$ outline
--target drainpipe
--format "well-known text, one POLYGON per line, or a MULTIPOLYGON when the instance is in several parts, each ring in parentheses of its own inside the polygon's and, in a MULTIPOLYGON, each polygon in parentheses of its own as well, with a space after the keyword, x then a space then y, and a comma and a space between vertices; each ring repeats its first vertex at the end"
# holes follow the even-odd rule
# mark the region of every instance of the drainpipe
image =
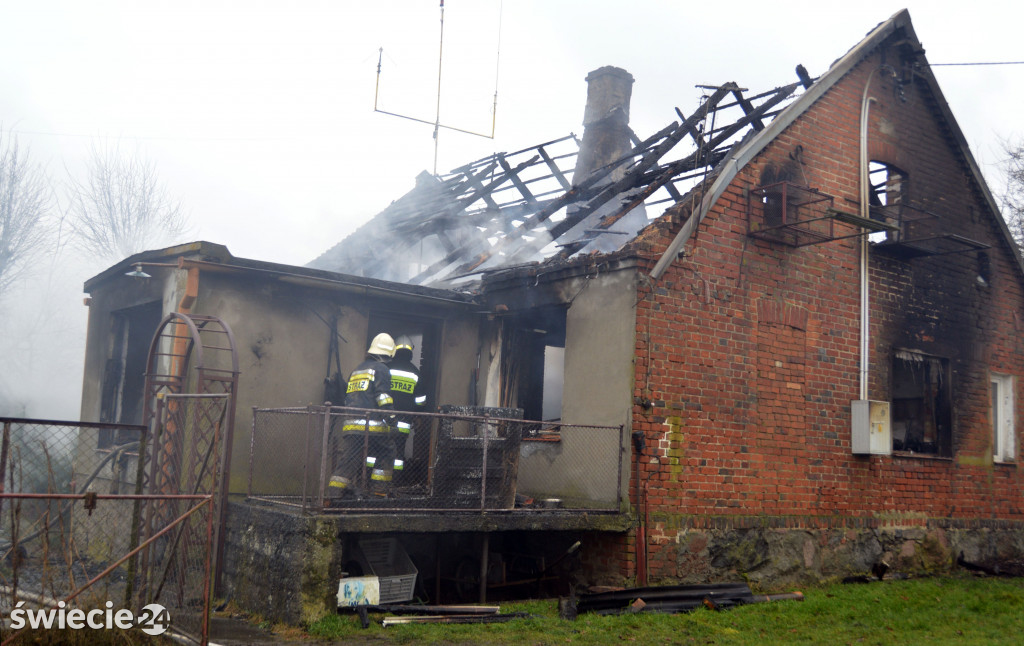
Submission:
POLYGON ((647 518, 647 500, 646 489, 641 486, 641 462, 645 445, 644 432, 635 430, 632 434, 635 453, 635 463, 637 528, 635 540, 635 551, 637 582, 638 587, 645 587, 648 583, 647 529, 648 525, 647 518))
MULTIPOLYGON (((869 242, 867 234, 862 230, 860 250, 860 361, 859 400, 867 400, 868 396, 870 332, 869 289, 868 262, 869 242)), ((860 216, 865 219, 870 217, 869 199, 870 195, 869 178, 868 135, 870 104, 878 100, 868 95, 871 81, 877 69, 873 69, 870 73, 863 92, 860 117, 860 216)))
MULTIPOLYGON (((190 314, 198 295, 199 267, 189 263, 183 258, 179 258, 177 267, 186 271, 186 280, 185 289, 179 301, 176 311, 182 314, 190 314)), ((177 321, 172 353, 177 357, 183 357, 186 352, 186 348, 190 338, 184 324, 177 321)), ((184 374, 184 365, 175 365, 173 373, 185 380, 188 376, 184 374)))

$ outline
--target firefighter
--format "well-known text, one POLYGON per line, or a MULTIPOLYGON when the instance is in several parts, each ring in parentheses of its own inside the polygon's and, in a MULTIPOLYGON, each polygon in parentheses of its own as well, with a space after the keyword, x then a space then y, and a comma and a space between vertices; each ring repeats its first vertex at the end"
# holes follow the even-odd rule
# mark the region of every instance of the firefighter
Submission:
MULTIPOLYGON (((403 334, 396 342, 396 351, 390 366, 392 394, 396 411, 411 412, 421 412, 425 411, 426 397, 424 385, 420 377, 420 370, 412 361, 414 346, 412 340, 403 334)), ((417 418, 413 416, 397 415, 396 420, 394 472, 404 468, 405 447, 417 418)))
POLYGON ((358 365, 349 378, 346 390, 346 407, 380 410, 380 414, 365 414, 358 418, 346 419, 342 426, 341 435, 338 442, 339 460, 329 483, 329 497, 338 497, 350 494, 360 497, 364 493, 360 488, 359 476, 364 463, 364 454, 376 458, 371 468, 370 488, 373 493, 384 494, 389 490, 395 447, 391 426, 394 415, 384 411, 393 411, 394 405, 391 390, 391 374, 387 364, 395 354, 395 342, 389 334, 381 333, 373 338, 364 361, 358 365))

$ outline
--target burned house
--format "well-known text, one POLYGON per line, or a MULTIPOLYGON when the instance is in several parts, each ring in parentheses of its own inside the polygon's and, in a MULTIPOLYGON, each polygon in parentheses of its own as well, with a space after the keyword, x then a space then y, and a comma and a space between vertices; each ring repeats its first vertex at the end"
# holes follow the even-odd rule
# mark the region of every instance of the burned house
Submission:
MULTIPOLYGON (((880 561, 904 571, 941 570, 962 559, 990 565, 1024 561, 1024 515, 1015 420, 1024 366, 1021 343, 1024 273, 1020 256, 903 10, 881 24, 816 79, 799 66, 792 84, 757 93, 732 83, 709 88, 700 104, 654 135, 637 135, 628 124, 632 76, 613 67, 590 73, 583 134, 488 157, 439 176, 421 175, 414 189, 305 268, 233 258, 223 247, 202 243, 135 256, 86 283, 92 298, 83 417, 131 422, 130 358, 162 317, 177 308, 220 317, 234 330, 240 372, 230 491, 246 497, 231 506, 225 562, 236 597, 293 619, 314 613, 364 537, 400 539, 432 590, 499 587, 526 551, 525 581, 542 580, 569 546, 580 540, 573 573, 579 583, 702 582, 741 575, 763 584, 867 572, 880 561), (357 364, 371 336, 382 329, 416 337, 434 411, 408 448, 410 495, 371 508, 325 509, 321 490, 332 413, 299 407, 324 403, 323 378, 357 364), (495 465, 513 495, 489 503, 482 491, 470 508, 431 495, 443 480, 450 441, 488 438, 495 427, 511 458, 495 465), (142 284, 121 275, 135 264, 158 279, 142 284)), ((488 482, 486 456, 478 480, 488 482)))

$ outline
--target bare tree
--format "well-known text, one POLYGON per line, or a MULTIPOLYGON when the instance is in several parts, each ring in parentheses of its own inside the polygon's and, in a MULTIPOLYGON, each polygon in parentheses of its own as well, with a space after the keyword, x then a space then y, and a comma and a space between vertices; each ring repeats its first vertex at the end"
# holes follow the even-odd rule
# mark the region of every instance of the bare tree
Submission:
POLYGON ((16 137, 5 142, 0 132, 0 296, 22 275, 45 244, 47 231, 46 222, 51 206, 52 192, 48 181, 40 168, 30 164, 28 154, 20 151, 16 137))
POLYGON ((1024 142, 1004 140, 1002 146, 1005 156, 1001 164, 1003 170, 1005 174, 1005 190, 1001 200, 1002 214, 1017 244, 1019 249, 1024 249, 1024 142))
POLYGON ((118 260, 152 247, 175 242, 187 232, 188 224, 180 202, 171 198, 158 178, 153 164, 138 154, 122 155, 118 147, 100 149, 94 145, 86 165, 84 181, 77 181, 69 175, 67 186, 70 221, 75 244, 88 253, 109 260, 118 260))

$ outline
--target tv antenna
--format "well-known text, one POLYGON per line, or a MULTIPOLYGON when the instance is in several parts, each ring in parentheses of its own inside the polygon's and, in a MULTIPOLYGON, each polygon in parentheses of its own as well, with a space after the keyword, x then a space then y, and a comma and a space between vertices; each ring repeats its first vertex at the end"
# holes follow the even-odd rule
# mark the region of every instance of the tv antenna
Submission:
POLYGON ((438 145, 440 129, 445 129, 490 139, 494 139, 496 126, 498 75, 500 56, 501 28, 501 21, 503 10, 503 2, 499 4, 499 19, 495 79, 495 87, 492 111, 492 130, 489 135, 444 124, 440 121, 441 90, 442 75, 444 23, 444 0, 440 0, 440 28, 437 85, 437 95, 435 117, 432 121, 382 110, 378 108, 379 88, 382 64, 383 46, 379 50, 374 106, 374 112, 427 124, 433 126, 434 152, 434 159, 433 174, 437 176, 438 145))

